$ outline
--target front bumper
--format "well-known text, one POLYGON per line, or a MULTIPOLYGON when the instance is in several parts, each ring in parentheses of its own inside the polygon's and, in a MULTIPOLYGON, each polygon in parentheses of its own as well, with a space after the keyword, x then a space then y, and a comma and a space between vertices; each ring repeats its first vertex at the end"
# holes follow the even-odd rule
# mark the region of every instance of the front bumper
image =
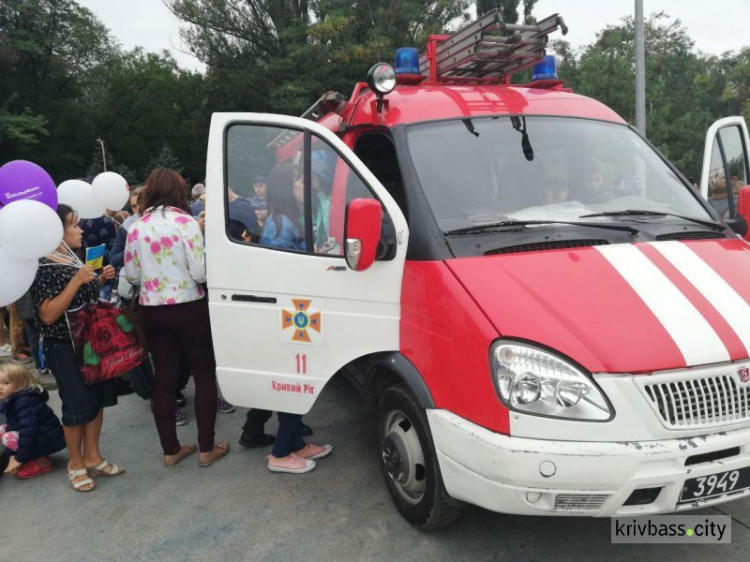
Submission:
POLYGON ((701 437, 654 441, 618 442, 556 441, 511 437, 490 431, 445 410, 434 409, 427 412, 444 484, 451 497, 498 512, 531 515, 585 515, 597 517, 670 513, 723 503, 750 494, 750 489, 688 504, 678 504, 685 480, 750 466, 750 427, 701 437), (635 489, 662 488, 656 500, 646 505, 624 505, 635 489), (722 459, 684 466, 688 457, 721 451, 739 447, 739 453, 722 459))

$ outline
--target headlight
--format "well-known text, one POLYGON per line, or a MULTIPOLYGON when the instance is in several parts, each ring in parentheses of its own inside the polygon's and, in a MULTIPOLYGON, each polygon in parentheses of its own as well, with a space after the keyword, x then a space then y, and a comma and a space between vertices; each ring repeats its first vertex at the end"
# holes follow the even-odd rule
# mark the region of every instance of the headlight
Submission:
POLYGON ((564 418, 599 421, 605 421, 611 418, 613 413, 605 397, 595 384, 578 368, 566 360, 544 350, 527 344, 507 341, 499 341, 494 343, 491 349, 491 367, 499 394, 503 402, 511 409, 527 413, 564 418))

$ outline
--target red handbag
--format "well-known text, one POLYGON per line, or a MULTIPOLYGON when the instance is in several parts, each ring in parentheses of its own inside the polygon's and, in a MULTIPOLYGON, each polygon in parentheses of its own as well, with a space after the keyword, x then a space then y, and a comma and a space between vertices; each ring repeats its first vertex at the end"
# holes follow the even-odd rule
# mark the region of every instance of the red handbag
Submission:
POLYGON ((66 314, 74 347, 78 360, 79 369, 86 384, 90 385, 113 378, 129 371, 141 364, 146 358, 146 353, 136 334, 135 325, 129 320, 121 309, 105 301, 99 301, 66 314))

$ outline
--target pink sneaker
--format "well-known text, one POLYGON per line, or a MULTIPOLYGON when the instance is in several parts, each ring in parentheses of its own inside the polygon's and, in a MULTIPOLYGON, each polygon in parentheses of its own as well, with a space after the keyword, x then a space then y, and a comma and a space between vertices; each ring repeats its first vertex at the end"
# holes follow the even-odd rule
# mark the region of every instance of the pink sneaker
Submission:
POLYGON ((315 461, 310 459, 304 458, 292 452, 291 454, 283 458, 277 458, 272 455, 267 455, 267 466, 270 471, 275 472, 290 473, 299 474, 308 472, 314 469, 316 465, 315 461))
POLYGON ((327 444, 325 445, 321 445, 307 444, 304 448, 294 453, 294 454, 306 459, 315 460, 328 456, 332 451, 332 445, 327 444))

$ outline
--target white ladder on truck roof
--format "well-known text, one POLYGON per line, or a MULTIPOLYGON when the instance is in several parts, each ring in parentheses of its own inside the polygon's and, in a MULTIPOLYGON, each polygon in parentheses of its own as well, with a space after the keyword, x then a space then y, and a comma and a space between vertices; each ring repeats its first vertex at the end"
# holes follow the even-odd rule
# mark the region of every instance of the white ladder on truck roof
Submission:
POLYGON ((503 81, 508 82, 511 75, 530 67, 543 60, 549 35, 560 28, 565 36, 568 30, 561 15, 554 14, 532 25, 505 24, 499 10, 495 8, 475 21, 463 27, 451 35, 430 35, 426 52, 420 56, 420 72, 434 82, 473 83, 481 82, 495 83, 503 81))

